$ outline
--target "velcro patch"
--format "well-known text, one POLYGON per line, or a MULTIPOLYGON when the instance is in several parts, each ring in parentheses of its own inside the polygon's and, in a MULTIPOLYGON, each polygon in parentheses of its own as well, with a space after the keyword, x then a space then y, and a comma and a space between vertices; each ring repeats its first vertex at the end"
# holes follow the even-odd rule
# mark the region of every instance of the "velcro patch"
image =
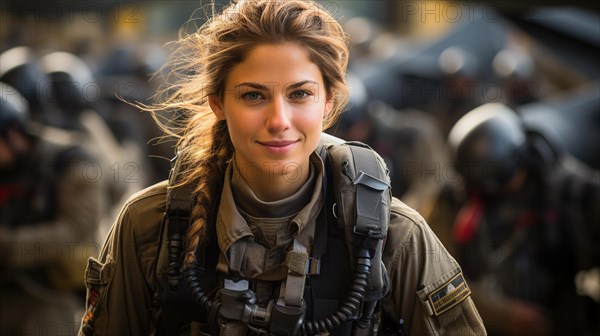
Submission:
POLYGON ((289 271, 301 275, 307 274, 308 256, 305 252, 294 251, 296 250, 292 250, 287 253, 285 263, 288 267, 289 271))
POLYGON ((428 295, 428 299, 435 316, 438 316, 450 309, 461 302, 469 296, 471 292, 463 277, 462 272, 461 272, 428 295))

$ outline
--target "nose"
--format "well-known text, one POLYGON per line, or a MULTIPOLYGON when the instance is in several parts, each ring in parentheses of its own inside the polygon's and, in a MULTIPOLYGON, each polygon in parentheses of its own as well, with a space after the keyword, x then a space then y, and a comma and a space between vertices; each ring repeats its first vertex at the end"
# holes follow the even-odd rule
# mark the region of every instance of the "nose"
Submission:
POLYGON ((270 133, 278 133, 289 128, 290 126, 290 110, 286 100, 284 97, 275 97, 271 102, 268 113, 266 121, 266 126, 270 133))

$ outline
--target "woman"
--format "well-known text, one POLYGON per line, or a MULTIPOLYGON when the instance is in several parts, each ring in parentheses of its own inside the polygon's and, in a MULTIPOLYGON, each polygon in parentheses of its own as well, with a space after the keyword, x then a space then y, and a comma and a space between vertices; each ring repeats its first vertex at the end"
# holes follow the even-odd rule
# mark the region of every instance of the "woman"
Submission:
MULTIPOLYGON (((311 242, 325 221, 315 214, 323 213, 326 175, 323 161, 317 151, 324 127, 330 126, 347 102, 348 94, 345 78, 348 55, 346 37, 339 24, 327 13, 310 1, 240 1, 233 4, 194 33, 180 38, 175 60, 171 64, 176 80, 162 104, 146 108, 155 113, 171 110, 184 111, 183 129, 179 133, 177 167, 185 167, 171 179, 171 189, 165 181, 138 193, 127 202, 114 225, 98 260, 91 259, 85 276, 88 289, 87 307, 81 334, 139 335, 154 334, 220 334, 224 335, 316 333, 347 334, 357 327, 354 319, 373 315, 373 322, 362 334, 375 334, 374 328, 383 328, 377 313, 365 313, 357 300, 346 312, 316 326, 309 321, 331 301, 311 297, 319 277, 308 280, 293 274, 289 255, 311 255, 314 245, 299 243, 301 235, 311 242), (185 229, 185 244, 182 252, 177 232, 162 226, 165 211, 171 214, 175 204, 191 203, 191 225, 185 229), (174 196, 180 186, 189 186, 191 198, 174 196), (188 305, 191 296, 197 305, 188 305), (298 305, 289 302, 299 297, 298 305)), ((480 335, 485 333, 479 316, 471 300, 459 266, 449 255, 420 216, 397 200, 393 200, 383 259, 390 282, 390 291, 381 303, 383 314, 390 321, 404 320, 404 329, 415 335, 451 332, 480 335)), ((337 285, 353 274, 336 274, 327 288, 335 293, 337 285)), ((169 216, 166 222, 178 223, 177 216, 169 216)), ((395 333, 399 330, 397 323, 391 323, 395 333)), ((330 240, 330 246, 341 239, 330 240)))

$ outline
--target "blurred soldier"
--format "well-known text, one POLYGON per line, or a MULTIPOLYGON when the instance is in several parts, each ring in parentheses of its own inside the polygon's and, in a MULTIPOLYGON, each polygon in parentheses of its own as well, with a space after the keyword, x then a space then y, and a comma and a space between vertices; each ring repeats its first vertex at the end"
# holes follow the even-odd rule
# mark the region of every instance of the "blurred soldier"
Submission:
POLYGON ((505 106, 498 103, 484 105, 470 112, 460 119, 450 132, 449 141, 458 171, 465 180, 466 192, 463 201, 454 200, 460 209, 446 213, 446 218, 456 214, 451 233, 455 255, 461 263, 473 289, 474 299, 491 335, 581 335, 592 330, 590 314, 598 312, 598 304, 577 293, 574 282, 577 271, 598 265, 598 249, 600 216, 594 204, 600 203, 600 184, 597 171, 593 171, 560 149, 551 138, 529 127, 525 127, 516 113, 505 106))
MULTIPOLYGON (((98 182, 103 185, 107 193, 103 200, 107 200, 101 213, 104 215, 98 236, 100 242, 106 235, 114 217, 117 205, 122 203, 122 200, 141 188, 145 181, 140 171, 141 161, 141 151, 138 145, 130 141, 126 141, 120 144, 104 120, 95 109, 95 103, 101 98, 101 88, 96 81, 90 69, 81 59, 74 55, 66 52, 53 52, 40 57, 40 63, 43 71, 50 81, 49 89, 45 90, 50 101, 56 104, 60 113, 60 126, 65 130, 69 141, 79 143, 98 159, 97 166, 98 182)), ((57 129, 46 128, 49 137, 53 138, 59 135, 57 129)))
POLYGON ((100 190, 97 183, 87 175, 87 167, 94 163, 90 155, 80 147, 69 144, 63 144, 40 137, 28 124, 27 102, 16 89, 0 82, 0 298, 0 334, 73 334, 78 328, 73 317, 81 307, 75 291, 84 289, 82 276, 87 255, 98 252, 92 236, 98 226, 100 190))

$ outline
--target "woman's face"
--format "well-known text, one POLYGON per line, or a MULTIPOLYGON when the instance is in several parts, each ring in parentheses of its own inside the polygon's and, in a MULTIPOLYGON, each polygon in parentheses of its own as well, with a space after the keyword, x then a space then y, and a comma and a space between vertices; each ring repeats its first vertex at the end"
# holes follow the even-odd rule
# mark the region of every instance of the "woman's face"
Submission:
POLYGON ((327 99, 323 78, 317 65, 311 62, 307 53, 297 44, 267 44, 258 46, 247 55, 244 61, 234 66, 225 81, 224 97, 222 101, 212 95, 209 100, 212 109, 219 119, 225 119, 235 150, 235 157, 238 168, 246 180, 255 180, 263 182, 286 180, 293 182, 308 175, 309 163, 308 158, 318 144, 322 130, 322 122, 325 115, 330 112, 332 105, 327 99))

